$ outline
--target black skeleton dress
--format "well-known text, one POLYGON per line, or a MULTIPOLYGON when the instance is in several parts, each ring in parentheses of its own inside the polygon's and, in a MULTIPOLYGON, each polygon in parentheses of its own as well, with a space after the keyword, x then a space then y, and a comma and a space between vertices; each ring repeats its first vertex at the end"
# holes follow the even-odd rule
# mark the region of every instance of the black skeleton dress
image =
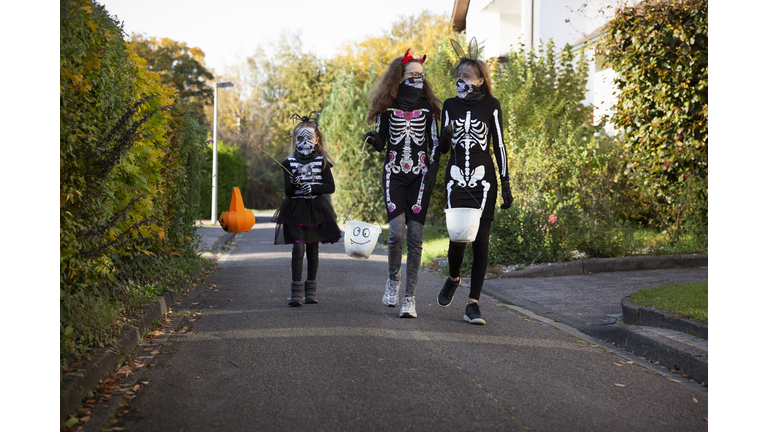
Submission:
POLYGON ((413 107, 406 109, 401 108, 397 99, 387 111, 377 116, 375 129, 381 139, 373 147, 378 151, 383 151, 385 141, 387 151, 382 177, 382 182, 388 219, 390 221, 404 212, 408 219, 413 219, 424 225, 432 189, 434 188, 439 157, 436 153, 438 141, 436 114, 426 98, 421 97, 413 107))
POLYGON ((485 94, 480 100, 469 101, 456 97, 445 100, 442 113, 443 129, 450 124, 454 130, 452 140, 441 145, 440 152, 445 153, 450 149, 450 156, 445 174, 446 194, 446 208, 480 208, 482 212, 481 218, 493 220, 498 187, 489 142, 491 140, 502 182, 508 179, 507 159, 502 130, 503 121, 499 100, 485 94))
POLYGON ((274 244, 313 243, 334 243, 339 241, 341 233, 336 221, 337 216, 330 202, 324 195, 335 192, 335 186, 330 163, 324 160, 323 156, 314 152, 309 156, 303 156, 298 153, 282 162, 283 166, 299 178, 303 184, 309 184, 311 188, 311 194, 307 195, 299 186, 292 183, 290 175, 284 171, 285 192, 286 196, 280 207, 273 215, 272 222, 276 223, 275 238, 274 244))

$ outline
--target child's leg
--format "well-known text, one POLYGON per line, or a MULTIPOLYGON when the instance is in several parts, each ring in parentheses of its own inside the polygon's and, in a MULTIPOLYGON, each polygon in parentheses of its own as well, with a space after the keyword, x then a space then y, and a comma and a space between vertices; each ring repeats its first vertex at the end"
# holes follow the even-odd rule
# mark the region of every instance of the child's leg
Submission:
POLYGON ((292 268, 292 281, 297 282, 302 282, 303 265, 303 261, 306 247, 304 243, 298 242, 293 244, 292 256, 292 260, 291 264, 292 268))
POLYGON ((305 251, 305 245, 299 242, 293 244, 291 267, 292 265, 292 277, 290 306, 301 306, 304 296, 304 283, 301 281, 303 269, 303 258, 305 251))
POLYGON ((319 243, 310 243, 306 245, 306 252, 308 265, 307 280, 316 280, 316 278, 319 262, 319 243))
POLYGON ((415 288, 418 281, 418 275, 422 253, 423 233, 424 225, 414 220, 407 221, 407 245, 408 249, 407 254, 407 282, 405 295, 408 297, 413 297, 415 293, 415 288))
POLYGON ((306 245, 306 250, 308 265, 307 279, 305 283, 305 303, 310 304, 315 304, 319 303, 316 297, 316 276, 319 263, 319 243, 311 243, 306 245))
POLYGON ((406 219, 404 213, 389 221, 388 252, 389 276, 385 288, 385 292, 382 301, 385 305, 393 307, 398 304, 398 296, 400 284, 402 257, 402 251, 406 228, 406 219))
POLYGON ((472 244, 473 253, 473 257, 471 278, 470 293, 469 298, 476 301, 479 300, 483 285, 488 264, 489 256, 489 239, 491 224, 492 221, 485 219, 481 219, 476 239, 472 244))

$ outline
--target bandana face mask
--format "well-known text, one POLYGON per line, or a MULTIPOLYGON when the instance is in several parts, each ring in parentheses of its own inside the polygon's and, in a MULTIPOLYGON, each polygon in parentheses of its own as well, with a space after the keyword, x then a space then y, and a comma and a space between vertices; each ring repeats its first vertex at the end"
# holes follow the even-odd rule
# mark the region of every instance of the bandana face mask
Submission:
POLYGON ((414 78, 416 77, 411 77, 406 79, 403 83, 404 85, 418 89, 422 89, 423 85, 423 79, 422 77, 414 78))
POLYGON ((315 151, 316 138, 313 130, 309 128, 302 128, 298 133, 296 138, 297 142, 296 151, 304 156, 308 156, 315 151))
POLYGON ((462 79, 458 79, 456 83, 456 87, 458 98, 470 100, 479 98, 483 93, 481 88, 474 85, 466 82, 462 79))

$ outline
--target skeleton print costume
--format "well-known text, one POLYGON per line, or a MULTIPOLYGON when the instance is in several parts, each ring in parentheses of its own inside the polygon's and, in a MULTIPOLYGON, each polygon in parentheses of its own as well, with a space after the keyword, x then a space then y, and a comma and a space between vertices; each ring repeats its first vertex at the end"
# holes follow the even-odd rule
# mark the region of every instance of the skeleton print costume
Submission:
POLYGON ((490 154, 491 144, 493 148, 502 182, 508 181, 507 158, 501 127, 503 123, 500 104, 498 100, 490 96, 485 95, 477 99, 455 97, 447 99, 443 106, 443 127, 453 127, 453 136, 450 142, 441 143, 440 153, 451 151, 445 175, 447 208, 478 208, 482 210, 482 219, 493 220, 498 187, 492 158, 490 154))
POLYGON ((435 114, 427 99, 421 96, 414 104, 409 104, 399 97, 386 112, 377 116, 375 129, 380 138, 372 144, 377 151, 383 151, 386 140, 386 158, 382 176, 382 182, 388 219, 390 222, 404 212, 408 220, 414 220, 424 225, 431 193, 435 183, 438 159, 436 155, 438 136, 435 114))
POLYGON ((336 222, 336 215, 329 201, 324 195, 335 192, 335 186, 330 164, 314 150, 302 155, 303 148, 301 138, 295 154, 281 163, 295 176, 293 178, 285 171, 284 178, 286 198, 271 220, 276 223, 275 239, 274 244, 315 243, 334 243, 340 240, 341 232, 336 222))

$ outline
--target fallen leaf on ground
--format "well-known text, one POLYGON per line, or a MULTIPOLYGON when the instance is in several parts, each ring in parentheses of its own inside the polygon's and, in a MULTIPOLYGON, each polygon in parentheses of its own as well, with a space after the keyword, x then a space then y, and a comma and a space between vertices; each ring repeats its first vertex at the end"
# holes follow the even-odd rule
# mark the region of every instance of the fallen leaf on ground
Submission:
POLYGON ((670 378, 667 379, 669 380, 676 383, 680 383, 682 381, 670 378))
POLYGON ((199 379, 200 379, 200 376, 197 376, 194 378, 199 379))
POLYGON ((615 383, 614 385, 618 387, 625 387, 625 385, 623 384, 615 383))
POLYGON ((557 322, 562 322, 558 319, 555 319, 552 321, 557 322))
POLYGON ((140 389, 140 385, 136 384, 138 385, 136 385, 133 387, 133 391, 138 391, 140 389))
POLYGON ((694 403, 698 403, 698 400, 694 397, 693 396, 693 401, 694 403))
POLYGON ((615 365, 621 367, 623 366, 623 364, 617 363, 612 363, 615 365))

